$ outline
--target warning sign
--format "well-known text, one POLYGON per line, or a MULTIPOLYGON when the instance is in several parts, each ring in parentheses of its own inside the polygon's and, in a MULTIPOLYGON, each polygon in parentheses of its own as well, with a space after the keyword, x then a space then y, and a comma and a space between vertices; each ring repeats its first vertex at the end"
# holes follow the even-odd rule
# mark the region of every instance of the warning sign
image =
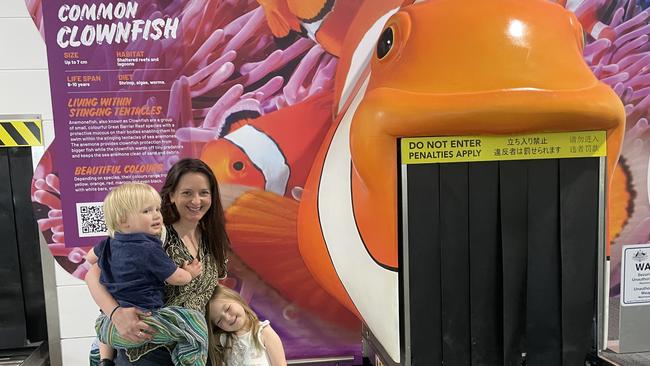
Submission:
POLYGON ((647 243, 641 245, 629 245, 623 246, 621 281, 622 288, 621 301, 621 305, 625 306, 636 305, 650 305, 650 247, 647 243))
POLYGON ((33 119, 14 119, 8 120, 0 119, 0 147, 14 147, 37 146, 42 146, 43 144, 42 123, 40 119, 33 119))
POLYGON ((514 160, 549 159, 566 158, 597 157, 606 155, 606 131, 583 131, 579 132, 551 133, 522 135, 496 136, 455 136, 433 137, 401 138, 401 156, 403 164, 444 163, 514 160))

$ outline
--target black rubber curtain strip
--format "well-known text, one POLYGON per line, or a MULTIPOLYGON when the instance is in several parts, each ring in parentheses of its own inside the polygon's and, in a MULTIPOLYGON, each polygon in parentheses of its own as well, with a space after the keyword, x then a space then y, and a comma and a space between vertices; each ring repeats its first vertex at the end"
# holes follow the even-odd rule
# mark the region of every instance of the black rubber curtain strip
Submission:
POLYGON ((471 357, 472 365, 503 365, 502 326, 501 241, 499 223, 499 175, 498 162, 469 163, 468 179, 469 185, 469 259, 470 293, 470 317, 471 357))
POLYGON ((559 209, 558 164, 558 160, 545 160, 529 161, 528 178, 528 234, 526 332, 527 336, 527 365, 534 366, 562 365, 561 356, 561 315, 560 310, 561 298, 560 275, 559 209))
POLYGON ((10 154, 11 148, 0 148, 0 169, 5 175, 0 181, 0 233, 2 233, 2 240, 0 240, 0 278, 2 282, 0 289, 0 349, 18 348, 24 346, 26 339, 24 304, 20 266, 20 260, 16 230, 17 223, 15 219, 13 192, 10 177, 10 154))
POLYGON ((520 366, 526 351, 525 347, 526 341, 526 297, 528 221, 527 209, 528 187, 528 161, 510 161, 508 162, 500 162, 500 196, 501 218, 503 289, 503 331, 504 365, 511 366, 520 366))
POLYGON ((408 165, 408 216, 409 220, 408 231, 408 251, 410 286, 410 313, 411 365, 438 365, 442 364, 441 281, 441 258, 439 230, 439 165, 435 164, 417 165, 408 165))
POLYGON ((592 327, 595 311, 597 261, 598 199, 598 158, 583 158, 579 159, 563 159, 559 166, 561 216, 560 221, 562 280, 562 339, 563 365, 584 365, 585 354, 590 351, 593 341, 592 327))
POLYGON ((468 207, 468 164, 464 163, 440 164, 440 228, 442 283, 442 314, 443 356, 444 364, 461 366, 470 365, 470 331, 469 316, 470 312, 469 279, 468 207))

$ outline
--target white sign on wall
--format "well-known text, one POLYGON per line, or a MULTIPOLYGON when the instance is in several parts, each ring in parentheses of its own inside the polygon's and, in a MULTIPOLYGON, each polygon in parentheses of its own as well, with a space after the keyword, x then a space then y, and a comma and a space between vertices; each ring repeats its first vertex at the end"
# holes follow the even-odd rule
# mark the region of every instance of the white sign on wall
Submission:
POLYGON ((621 301, 621 306, 629 306, 650 305, 650 244, 644 244, 640 245, 628 245, 623 247, 621 279, 622 288, 621 301))

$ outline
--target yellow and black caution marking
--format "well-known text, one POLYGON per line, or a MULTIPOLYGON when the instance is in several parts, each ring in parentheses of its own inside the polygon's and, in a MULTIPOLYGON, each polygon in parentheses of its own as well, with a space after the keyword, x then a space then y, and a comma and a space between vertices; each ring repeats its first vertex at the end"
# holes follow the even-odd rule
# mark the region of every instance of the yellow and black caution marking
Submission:
POLYGON ((5 147, 41 146, 43 145, 42 121, 39 119, 22 119, 18 120, 0 120, 0 148, 5 147))

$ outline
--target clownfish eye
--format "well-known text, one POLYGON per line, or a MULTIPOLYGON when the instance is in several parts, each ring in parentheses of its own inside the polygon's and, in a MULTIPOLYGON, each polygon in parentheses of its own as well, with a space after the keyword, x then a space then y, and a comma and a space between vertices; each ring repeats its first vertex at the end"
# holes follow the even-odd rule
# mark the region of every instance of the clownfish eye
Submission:
POLYGON ((377 58, 382 59, 388 54, 392 47, 394 42, 394 36, 392 27, 388 27, 382 33, 377 44, 377 58))
POLYGON ((243 170, 244 166, 244 163, 240 161, 235 161, 232 166, 234 170, 239 171, 243 170))

